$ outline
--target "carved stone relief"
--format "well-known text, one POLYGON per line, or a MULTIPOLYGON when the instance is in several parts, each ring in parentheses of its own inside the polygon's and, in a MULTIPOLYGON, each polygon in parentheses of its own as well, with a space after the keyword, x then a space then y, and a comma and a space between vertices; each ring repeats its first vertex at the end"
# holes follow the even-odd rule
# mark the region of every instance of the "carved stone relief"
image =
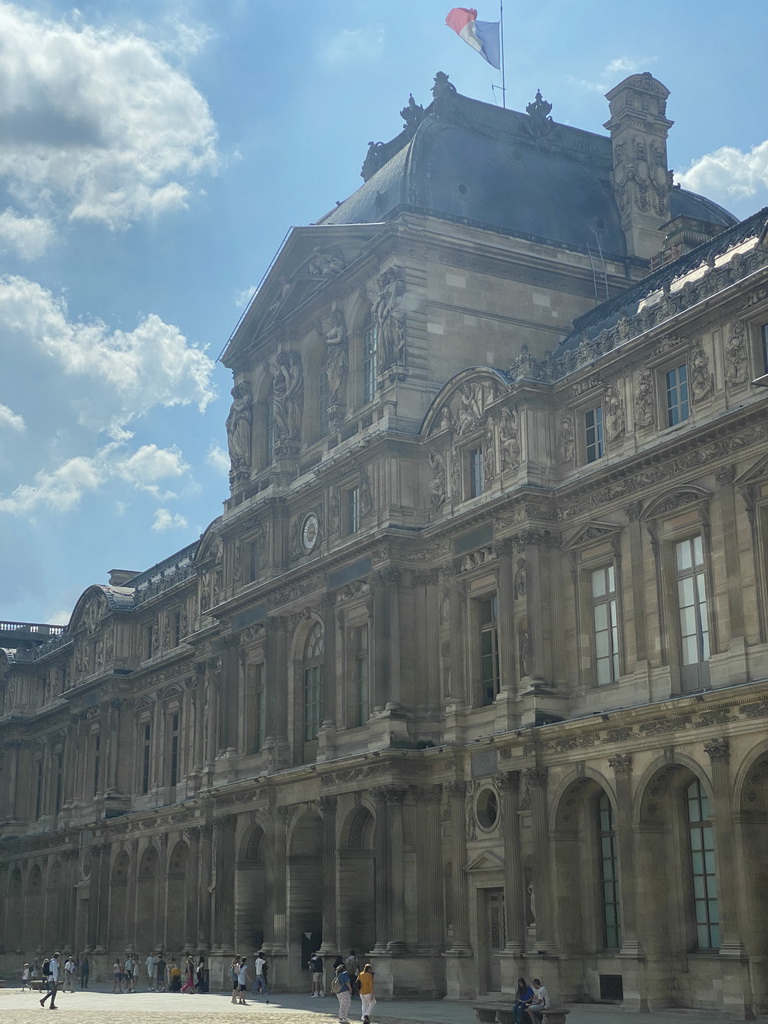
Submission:
POLYGON ((439 452, 435 449, 430 449, 428 456, 430 466, 432 470, 432 479, 430 483, 430 503, 433 508, 439 508, 444 504, 446 496, 446 480, 445 455, 439 452))
POLYGON ((342 310, 334 310, 322 325, 322 333, 326 341, 326 371, 330 406, 346 406, 346 388, 348 369, 348 353, 347 334, 344 316, 342 310))
POLYGON ((274 368, 273 385, 273 409, 276 446, 301 441, 303 409, 303 373, 300 354, 292 352, 281 352, 276 356, 274 368))
POLYGON ((251 442, 252 434, 252 397, 248 386, 244 383, 238 383, 231 390, 233 400, 226 423, 228 446, 230 461, 230 484, 233 485, 239 481, 248 477, 251 468, 252 452, 251 442))
POLYGON ((648 428, 655 425, 655 403, 653 374, 649 371, 643 371, 640 376, 634 401, 635 425, 639 428, 648 428))
POLYGON ((697 404, 712 396, 714 389, 714 378, 710 370, 709 359, 704 350, 701 339, 696 339, 691 347, 691 395, 693 403, 697 404))
POLYGON ((382 369, 386 370, 395 365, 406 365, 406 318, 402 303, 405 287, 402 268, 394 266, 384 271, 377 279, 378 294, 374 300, 371 312, 378 329, 378 340, 382 357, 382 369))
POLYGON ((725 378, 726 384, 731 390, 746 384, 748 375, 748 363, 746 343, 746 326, 744 321, 736 320, 730 326, 725 346, 725 378))
POLYGON ((605 395, 605 426, 606 440, 611 444, 616 444, 624 438, 626 428, 624 408, 617 385, 613 383, 608 388, 605 395))
POLYGON ((516 408, 505 407, 501 412, 500 427, 500 452, 502 472, 509 470, 515 470, 519 468, 521 460, 521 447, 519 437, 518 416, 516 408))

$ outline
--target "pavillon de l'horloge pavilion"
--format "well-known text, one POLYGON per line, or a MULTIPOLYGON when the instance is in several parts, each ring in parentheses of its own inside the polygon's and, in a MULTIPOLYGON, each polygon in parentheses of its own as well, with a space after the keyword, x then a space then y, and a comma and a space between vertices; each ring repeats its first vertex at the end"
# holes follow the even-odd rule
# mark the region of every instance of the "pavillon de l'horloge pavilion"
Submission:
POLYGON ((428 107, 407 103, 399 136, 369 147, 360 189, 313 225, 292 229, 222 356, 234 379, 229 419, 230 495, 200 540, 143 572, 116 570, 82 594, 65 629, 3 623, 0 658, 0 968, 53 950, 88 952, 96 979, 127 949, 205 953, 217 988, 234 953, 267 952, 276 989, 289 987, 317 947, 327 960, 353 947, 374 965, 379 994, 463 997, 513 991, 517 975, 540 975, 561 1001, 620 999, 626 1007, 705 1006, 739 1014, 768 1011, 768 734, 768 395, 758 386, 768 371, 768 211, 739 223, 718 205, 677 185, 667 164, 667 89, 649 74, 631 75, 608 93, 607 135, 560 125, 540 94, 522 114, 468 99, 440 72, 428 107))

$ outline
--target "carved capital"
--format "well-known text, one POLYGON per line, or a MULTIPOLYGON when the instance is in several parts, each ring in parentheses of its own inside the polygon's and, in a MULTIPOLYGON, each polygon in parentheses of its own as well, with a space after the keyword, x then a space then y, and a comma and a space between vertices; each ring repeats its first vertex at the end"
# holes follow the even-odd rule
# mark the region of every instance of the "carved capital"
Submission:
POLYGON ((548 768, 540 766, 529 768, 524 770, 524 778, 526 785, 530 788, 543 788, 546 784, 548 776, 548 768))
POLYGON ((432 803, 440 800, 442 793, 442 786, 438 784, 430 786, 424 786, 412 785, 409 787, 412 795, 417 803, 432 803))
POLYGON ((451 798, 456 799, 461 799, 463 800, 466 794, 467 786, 466 781, 452 781, 447 784, 447 790, 451 798))
POLYGON ((518 793, 520 788, 520 774, 517 770, 498 774, 494 778, 494 782, 497 788, 503 792, 505 791, 514 793, 518 793))
POLYGON ((728 740, 724 738, 717 738, 705 743, 704 748, 710 759, 711 763, 728 763, 730 756, 730 750, 728 740))
POLYGON ((324 816, 336 813, 337 800, 336 796, 326 795, 320 797, 317 802, 318 805, 324 816))
POLYGON ((632 759, 630 754, 619 754, 608 759, 609 766, 612 768, 616 776, 629 776, 632 771, 632 759))

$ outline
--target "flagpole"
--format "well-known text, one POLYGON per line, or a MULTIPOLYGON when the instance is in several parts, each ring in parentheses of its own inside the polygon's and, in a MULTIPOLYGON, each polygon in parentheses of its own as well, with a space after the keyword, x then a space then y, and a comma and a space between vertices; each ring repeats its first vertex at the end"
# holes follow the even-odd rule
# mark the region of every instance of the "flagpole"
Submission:
POLYGON ((501 61, 502 87, 502 92, 503 108, 506 109, 506 90, 505 67, 504 36, 503 5, 503 0, 500 0, 500 39, 501 61))

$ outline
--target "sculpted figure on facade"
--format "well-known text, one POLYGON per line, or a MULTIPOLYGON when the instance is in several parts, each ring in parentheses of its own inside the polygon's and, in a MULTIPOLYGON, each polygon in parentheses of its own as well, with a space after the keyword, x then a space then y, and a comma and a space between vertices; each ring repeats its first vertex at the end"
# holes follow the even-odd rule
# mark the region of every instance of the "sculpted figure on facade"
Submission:
POLYGON ((736 319, 730 326, 725 346, 725 379, 729 387, 734 388, 746 383, 748 372, 748 364, 746 346, 746 330, 744 322, 736 319))
POLYGON ((451 495, 454 502, 461 500, 462 491, 461 484, 461 459, 459 451, 454 448, 451 454, 451 495))
POLYGON ((490 425, 485 436, 483 448, 483 463, 484 475, 486 483, 492 481, 496 475, 496 463, 495 440, 494 431, 490 425))
POLYGON ((526 559, 521 557, 517 562, 517 569, 514 578, 514 595, 515 599, 519 599, 525 596, 527 591, 527 578, 526 559))
POLYGON ((250 472, 251 464, 252 413, 252 398, 249 389, 245 383, 235 384, 231 391, 233 400, 226 423, 228 446, 231 467, 230 472, 230 482, 250 472))
POLYGON ((276 356, 273 383, 273 410, 276 442, 280 443, 300 441, 303 415, 303 373, 300 356, 292 352, 281 352, 276 356))
POLYGON ((558 451, 559 459, 562 464, 573 463, 575 455, 575 442, 573 418, 570 414, 565 414, 561 420, 560 429, 558 451))
POLYGON ((649 371, 644 371, 640 377, 634 401, 635 423, 637 427, 644 428, 653 426, 655 422, 655 402, 653 386, 653 374, 649 371))
POLYGON ((714 391, 714 378, 710 370, 709 360, 704 350, 701 339, 696 339, 691 348, 691 396, 694 404, 700 403, 710 397, 714 391))
POLYGON ((463 435, 472 431, 479 425, 484 413, 485 395, 481 384, 465 382, 460 387, 460 396, 457 414, 458 435, 463 435))
POLYGON ((405 330, 406 318, 402 306, 402 300, 405 290, 401 268, 392 266, 379 275, 377 282, 379 292, 373 304, 372 315, 378 329, 379 346, 382 353, 382 370, 395 365, 404 365, 406 361, 406 339, 405 330))
POLYGON ((326 370, 328 385, 329 400, 331 405, 345 406, 346 400, 346 386, 348 370, 348 353, 347 334, 344 315, 342 311, 337 309, 332 312, 325 323, 323 332, 326 342, 326 370))
POLYGON ((446 481, 445 456, 441 453, 434 449, 430 449, 428 457, 430 466, 432 468, 433 476, 430 486, 431 503, 433 507, 438 508, 442 506, 445 500, 446 494, 446 481))
POLYGON ((610 443, 617 443, 625 436, 625 416, 624 409, 617 385, 614 383, 609 386, 605 396, 605 422, 606 440, 610 443))
POLYGON ((518 469, 521 461, 521 450, 518 425, 518 415, 516 410, 506 407, 501 412, 500 431, 501 471, 518 469))
POLYGON ((333 276, 339 273, 345 269, 346 263, 341 253, 336 250, 324 250, 319 247, 314 247, 312 255, 307 265, 308 272, 314 276, 333 276))

